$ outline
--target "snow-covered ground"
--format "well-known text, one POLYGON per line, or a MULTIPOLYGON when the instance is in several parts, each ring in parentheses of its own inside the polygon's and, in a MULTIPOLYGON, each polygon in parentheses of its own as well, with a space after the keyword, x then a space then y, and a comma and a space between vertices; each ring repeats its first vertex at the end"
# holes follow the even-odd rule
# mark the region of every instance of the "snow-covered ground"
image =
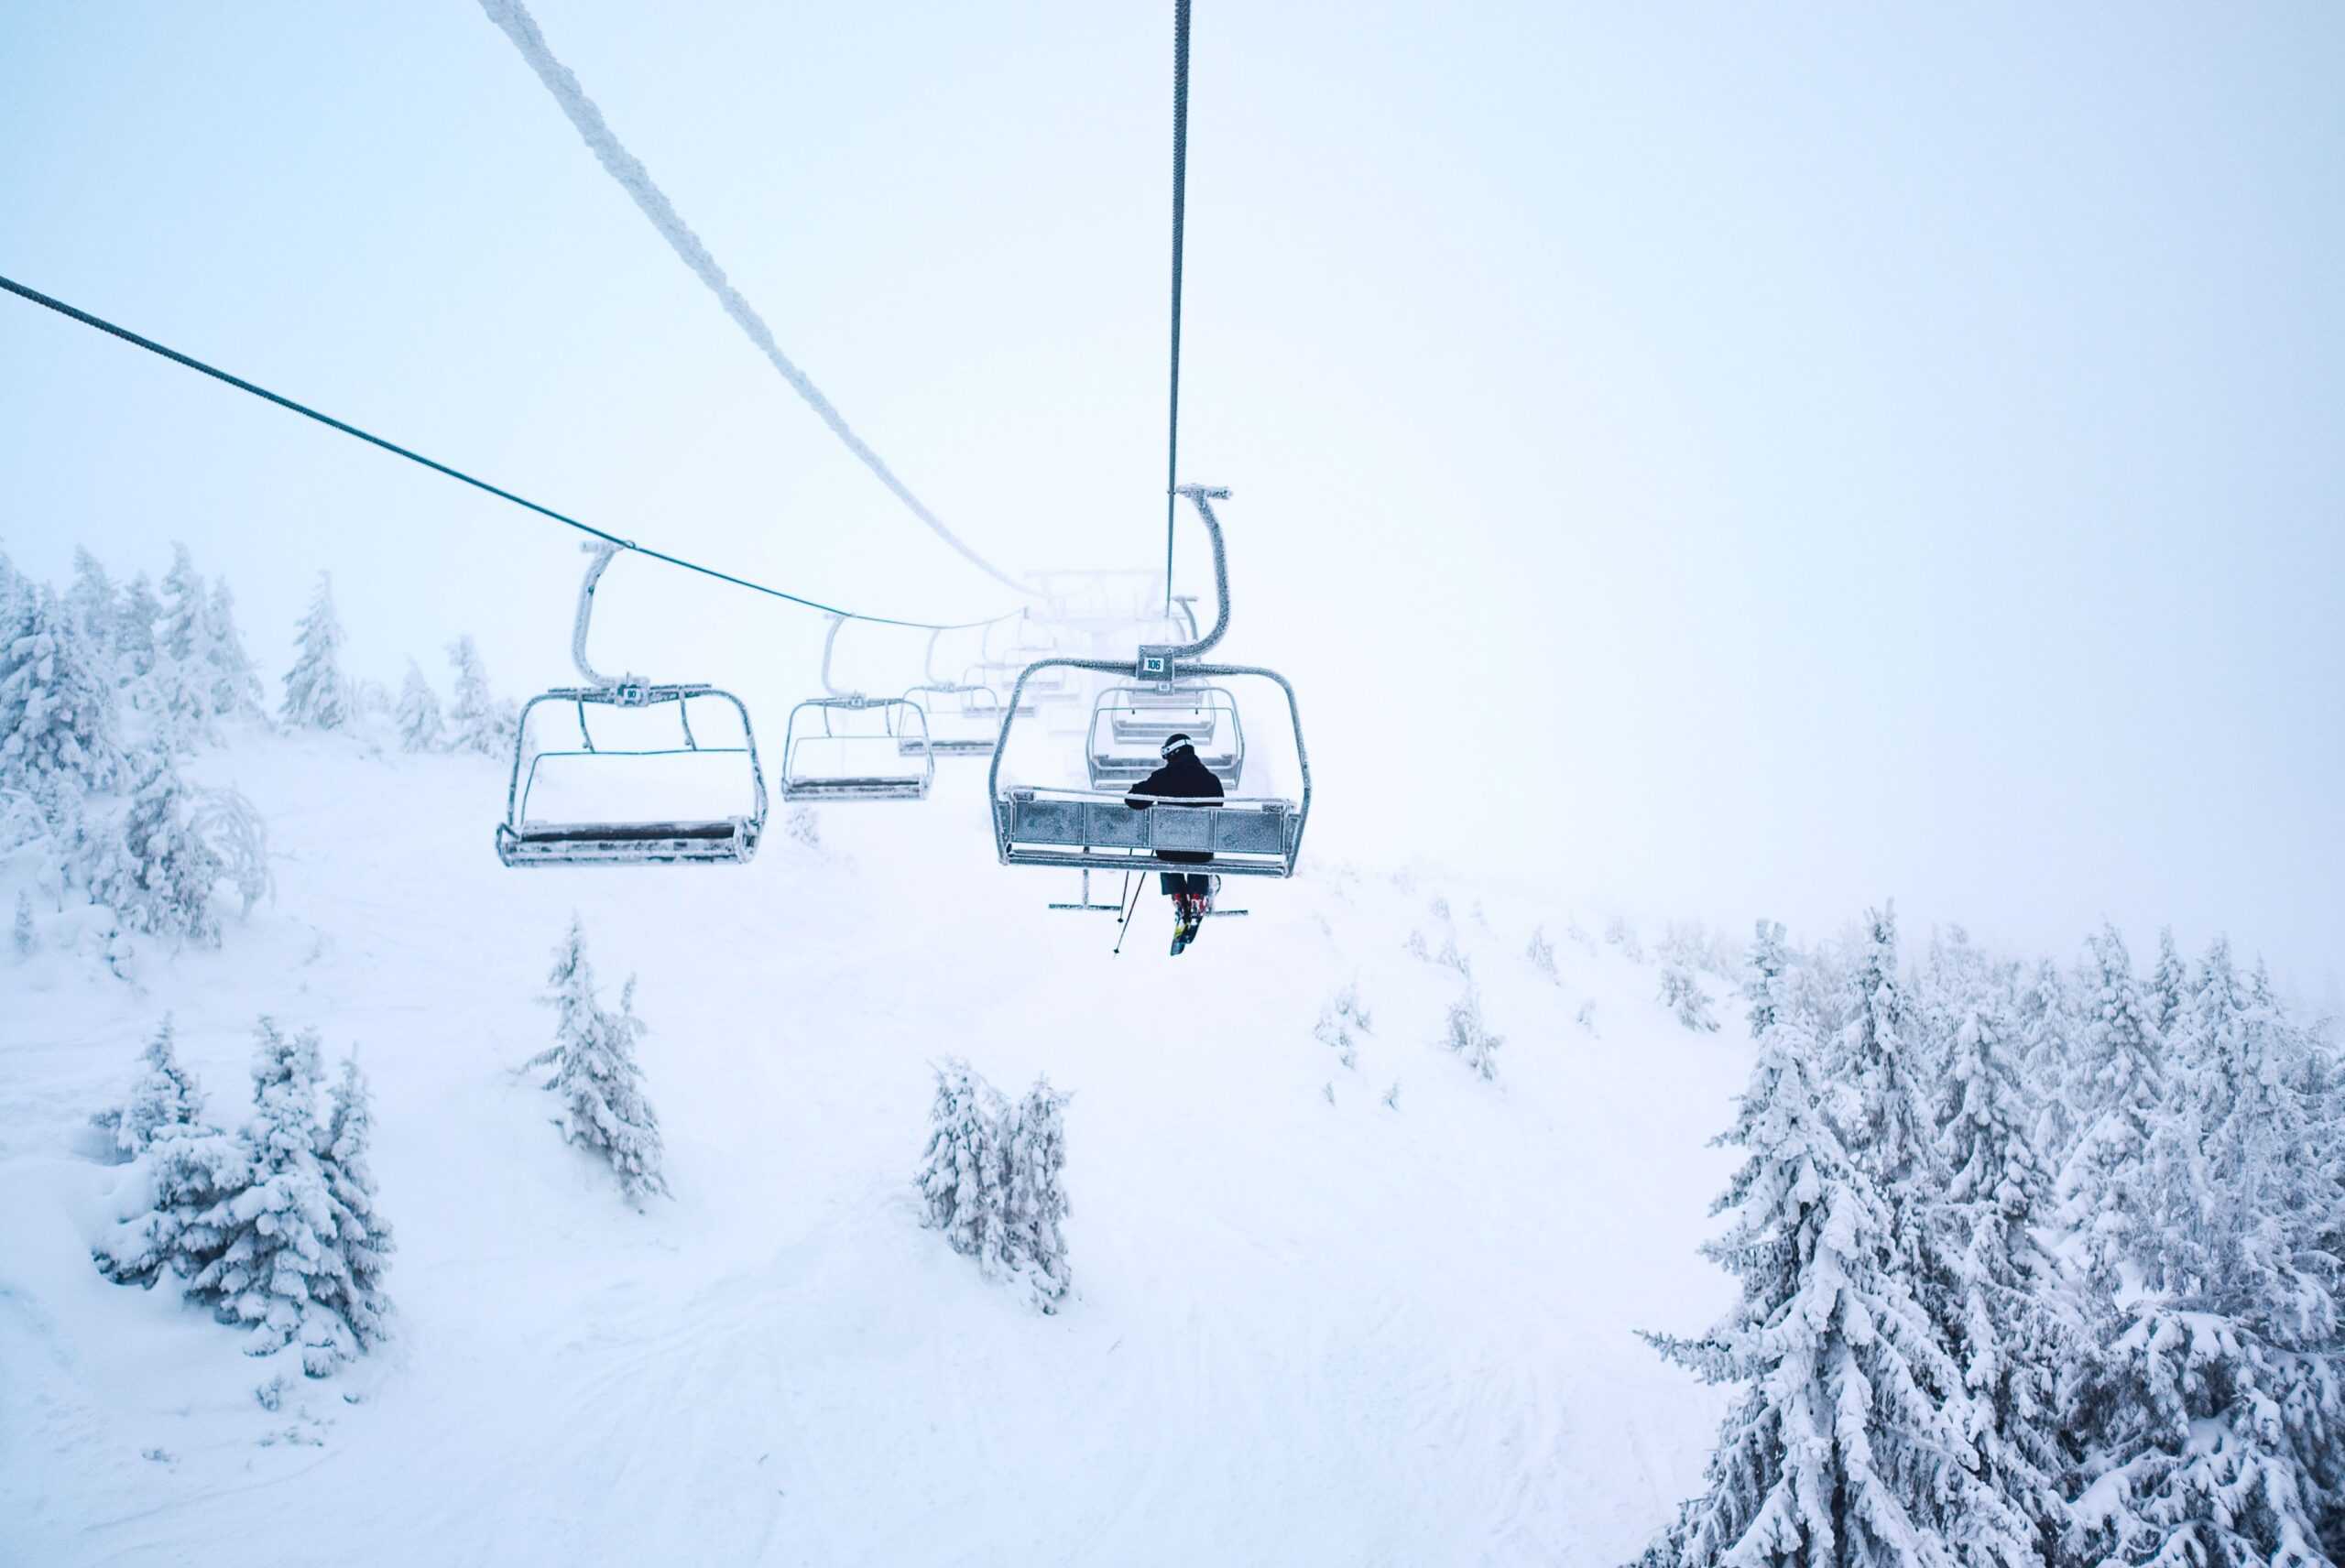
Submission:
POLYGON ((1045 912, 1074 877, 993 864, 977 762, 945 762, 930 803, 828 808, 817 852, 776 832, 750 867, 507 872, 490 852, 503 770, 479 758, 380 755, 344 738, 253 738, 190 765, 192 778, 242 787, 270 821, 278 892, 214 953, 147 951, 128 985, 79 955, 54 917, 37 956, 0 970, 0 1562, 10 1563, 1617 1563, 1696 1485, 1719 1398, 1662 1363, 1631 1331, 1702 1327, 1731 1297, 1728 1280, 1694 1252, 1729 1157, 1708 1148, 1749 1064, 1737 1008, 1712 975, 1722 1032, 1692 1033, 1659 1005, 1656 968, 1574 928, 1570 909, 1312 855, 1295 884, 1229 886, 1251 917, 1217 922, 1176 963, 1152 889, 1120 958, 1110 917, 1045 912), (237 1336, 176 1295, 106 1284, 88 1258, 126 1174, 97 1158, 85 1118, 115 1097, 167 1008, 219 1122, 241 1119, 255 1016, 322 1028, 332 1056, 357 1046, 376 1087, 381 1207, 397 1229, 394 1344, 264 1410, 237 1336), (1042 1071, 1066 1091, 1074 1300, 1045 1317, 920 1226, 911 1188, 938 1058, 953 1053, 1014 1094, 1042 1071), (638 972, 648 1089, 663 1119, 675 1197, 635 1213, 605 1170, 558 1140, 548 1099, 512 1070, 551 1038, 543 973, 573 907, 608 991, 638 972), (1411 931, 1463 951, 1503 1046, 1486 1083, 1440 1043, 1459 974, 1409 953, 1411 931), (1348 1070, 1313 1026, 1348 982, 1373 1018, 1348 1070), (1560 985, 1524 954, 1540 922, 1558 950, 1560 985))

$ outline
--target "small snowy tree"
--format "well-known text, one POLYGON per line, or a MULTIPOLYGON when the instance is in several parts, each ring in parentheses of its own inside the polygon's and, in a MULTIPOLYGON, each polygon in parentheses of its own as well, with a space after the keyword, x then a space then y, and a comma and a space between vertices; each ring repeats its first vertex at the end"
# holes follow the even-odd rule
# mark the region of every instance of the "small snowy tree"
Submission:
POLYGON ((411 753, 429 752, 440 749, 443 722, 439 700, 415 661, 409 660, 395 713, 402 750, 411 753))
POLYGON ((1011 1247, 1007 1220, 1007 1163, 1001 1128, 1007 1112, 1000 1094, 958 1057, 933 1064, 937 1088, 931 1112, 930 1136, 914 1180, 923 1202, 922 1225, 942 1232, 954 1251, 974 1258, 987 1278, 1007 1271, 1011 1265, 1011 1247))
MULTIPOLYGON (((250 1189, 255 1179, 251 1149, 243 1138, 209 1128, 164 1127, 132 1170, 143 1171, 147 1183, 141 1210, 108 1229, 92 1248, 98 1270, 114 1282, 152 1288, 166 1268, 185 1283, 202 1274, 222 1258, 236 1227, 231 1205, 250 1189)), ((197 1295, 191 1284, 183 1284, 184 1295, 197 1295)))
POLYGON ((211 896, 228 868, 191 823, 190 797, 167 755, 155 753, 114 843, 97 857, 87 877, 93 901, 110 907, 124 926, 136 932, 185 937, 203 945, 217 945, 222 932, 211 896))
POLYGON ((2162 1035, 2171 1043, 2182 1020, 2190 989, 2187 969, 2179 953, 2171 926, 2162 928, 2159 936, 2159 957, 2151 979, 2151 1001, 2154 1022, 2162 1035))
POLYGON ((340 664, 344 636, 333 602, 330 574, 322 572, 310 607, 298 625, 296 662, 287 673, 280 716, 289 726, 322 730, 343 729, 349 724, 348 690, 340 664))
POLYGON ((1008 1165, 1005 1196, 1005 1230, 1009 1251, 1027 1280, 1036 1305, 1045 1313, 1054 1312, 1072 1285, 1062 1224, 1070 1210, 1062 1175, 1064 1160, 1063 1109, 1068 1096, 1053 1089, 1045 1078, 1039 1078, 1009 1116, 1003 1138, 1008 1165))
POLYGON ((341 1074, 332 1092, 321 1165, 333 1219, 333 1240, 346 1265, 347 1281, 339 1306, 360 1347, 370 1348, 386 1337, 391 1307, 381 1282, 395 1246, 391 1227, 379 1212, 370 1159, 373 1117, 369 1088, 354 1054, 344 1059, 341 1074))
POLYGON ((2019 992, 2019 1065, 2037 1105, 2034 1142, 2048 1171, 2058 1171, 2073 1147, 2078 1119, 2069 1099, 2073 1073, 2070 1060, 2071 1024, 2068 996, 2057 965, 2047 958, 2040 962, 2033 981, 2019 992))
POLYGON ((319 1158, 322 1136, 316 1100, 322 1074, 319 1035, 310 1029, 287 1037, 270 1018, 259 1021, 253 1072, 256 1110, 244 1137, 251 1157, 251 1183, 225 1203, 227 1246, 189 1281, 188 1294, 213 1304, 218 1321, 248 1326, 246 1354, 265 1356, 299 1343, 304 1372, 322 1377, 362 1348, 337 1306, 348 1298, 349 1267, 336 1244, 333 1208, 319 1158))
POLYGON ((173 1130, 197 1130, 202 1097, 194 1079, 177 1061, 173 1020, 168 1013, 142 1053, 145 1065, 120 1106, 107 1118, 122 1153, 134 1158, 145 1153, 157 1139, 173 1130))
POLYGON ((37 948, 37 936, 29 893, 20 889, 16 898, 12 933, 12 944, 19 960, 29 958, 37 948))
POLYGON ((663 1147, 656 1115, 644 1093, 636 1048, 646 1028, 633 1011, 634 978, 623 986, 619 1012, 613 1014, 600 1007, 581 920, 574 914, 548 980, 552 990, 543 998, 557 1010, 556 1041, 525 1065, 552 1069, 542 1087, 557 1095, 562 1105, 553 1120, 567 1141, 602 1156, 617 1176, 623 1192, 632 1203, 670 1191, 662 1171, 663 1147))
POLYGON ((1535 970, 1552 983, 1562 984, 1555 948, 1545 933, 1543 926, 1534 928, 1525 953, 1535 970))
POLYGON ((259 675, 245 649, 235 619, 233 594, 224 578, 215 580, 205 611, 203 645, 212 680, 210 698, 213 713, 225 716, 265 718, 263 690, 259 675))
POLYGON ((118 740, 115 699, 99 659, 74 628, 50 590, 39 586, 24 604, 13 636, 0 650, 0 787, 38 790, 49 783, 81 791, 111 788, 125 770, 118 740))
POLYGON ((1718 1141, 1749 1151, 1713 1212, 1737 1211, 1732 1227, 1703 1250, 1741 1281, 1740 1302, 1707 1335, 1694 1341, 1648 1334, 1657 1350, 1710 1382, 1747 1386, 1721 1429, 1702 1494, 1689 1501, 1642 1561, 1657 1568, 1950 1568, 1958 1563, 2034 1564, 2029 1522, 1969 1468, 1969 1406, 1957 1368, 1898 1260, 1891 1207, 1871 1175, 1844 1147, 1828 1116, 1814 1040, 1797 1020, 1779 1020, 1766 1034, 1734 1125, 1718 1141))
POLYGON ((1692 973, 1681 962, 1671 960, 1660 964, 1660 1001, 1671 1009, 1683 1027, 1699 1032, 1715 1032, 1720 1028, 1710 1009, 1709 998, 1692 973))
POLYGON ((480 656, 472 637, 466 634, 447 648, 454 676, 453 699, 447 713, 448 744, 452 749, 495 757, 511 750, 518 722, 510 703, 500 702, 492 696, 480 656))
POLYGON ((1489 1029, 1483 1017, 1479 989, 1469 978, 1461 996, 1450 1005, 1445 1019, 1444 1042, 1470 1068, 1484 1080, 1496 1079, 1495 1055, 1505 1040, 1489 1029))

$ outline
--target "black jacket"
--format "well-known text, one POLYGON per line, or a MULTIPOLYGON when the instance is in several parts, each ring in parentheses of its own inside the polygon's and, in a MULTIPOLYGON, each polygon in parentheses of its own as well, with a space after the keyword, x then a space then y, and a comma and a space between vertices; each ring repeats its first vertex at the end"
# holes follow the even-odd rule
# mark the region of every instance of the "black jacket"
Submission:
MULTIPOLYGON (((1127 792, 1130 796, 1219 800, 1226 795, 1221 781, 1200 761, 1193 748, 1184 748, 1127 792)), ((1214 858, 1209 852, 1160 850, 1161 859, 1178 864, 1207 864, 1214 858)), ((1148 809, 1149 800, 1127 800, 1133 809, 1148 809)))

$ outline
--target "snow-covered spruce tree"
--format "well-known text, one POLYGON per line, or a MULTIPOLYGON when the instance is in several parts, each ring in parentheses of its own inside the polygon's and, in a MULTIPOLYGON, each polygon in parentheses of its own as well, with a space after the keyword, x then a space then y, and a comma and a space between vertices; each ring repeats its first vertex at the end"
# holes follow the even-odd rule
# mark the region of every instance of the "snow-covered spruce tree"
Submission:
POLYGON ((467 634, 450 645, 448 651, 454 676, 453 697, 447 714, 447 741, 451 749, 493 757, 502 756, 511 749, 518 721, 509 703, 500 702, 492 696, 483 664, 473 638, 467 634))
POLYGON ((212 1304, 218 1321, 249 1326, 246 1354, 264 1356, 299 1343, 304 1372, 322 1377, 364 1348, 342 1310, 349 1298, 350 1272, 336 1241, 334 1209, 319 1157, 323 1138, 317 1100, 322 1071, 319 1034, 311 1029, 288 1036, 268 1018, 260 1019, 254 1062, 255 1112, 244 1134, 251 1160, 251 1184, 226 1201, 225 1247, 188 1281, 188 1295, 212 1304))
POLYGON ((204 647, 212 679, 211 705, 213 713, 224 716, 265 718, 265 701, 260 677, 245 649, 235 619, 233 594, 224 578, 215 580, 205 609, 204 647))
POLYGON ((133 931, 185 938, 204 945, 218 945, 222 930, 211 897, 229 869, 192 825, 191 799, 168 755, 158 749, 147 757, 147 769, 113 843, 96 856, 86 876, 93 902, 111 907, 121 925, 133 931))
POLYGON ((1819 1047, 1799 1019, 1782 1018, 1767 1030, 1734 1124, 1718 1140, 1748 1154, 1712 1212, 1738 1212, 1729 1229, 1703 1250, 1741 1282, 1740 1303, 1704 1338, 1646 1337, 1660 1352, 1710 1382, 1747 1386, 1718 1433, 1701 1495, 1688 1501, 1641 1561, 1649 1568, 1953 1568, 1957 1563, 2036 1564, 2028 1521, 1968 1468, 1969 1413, 1958 1374, 1894 1254, 1892 1209, 1870 1172, 1844 1147, 1826 1108, 1819 1047))
POLYGON ((74 554, 74 577, 62 600, 68 618, 92 648, 104 648, 110 664, 119 608, 116 588, 103 564, 83 547, 77 546, 74 554))
POLYGON ((402 749, 410 753, 431 752, 441 748, 442 720, 440 702, 417 664, 409 660, 394 715, 402 749))
POLYGON ((360 1347, 370 1348, 386 1337, 391 1307, 381 1284, 390 1254, 396 1250, 391 1227, 379 1212, 370 1159, 373 1119, 370 1091, 354 1054, 344 1059, 341 1073, 330 1094, 330 1110, 320 1162, 333 1214, 334 1241, 347 1267, 345 1297, 338 1303, 360 1347))
POLYGON ((104 661, 76 631, 52 592, 44 585, 18 603, 22 616, 0 653, 0 788, 21 789, 39 796, 46 786, 65 787, 76 793, 112 787, 124 774, 114 690, 107 681, 104 661))
POLYGON ((2154 1021, 2162 1036, 2173 1045, 2191 989, 2187 969, 2178 952, 2171 926, 2162 928, 2159 936, 2159 957, 2150 983, 2150 998, 2154 1021))
POLYGON ((663 1146, 656 1114, 644 1094, 636 1050, 646 1027, 633 1011, 634 978, 623 986, 619 1012, 613 1014, 600 1007, 581 920, 574 914, 548 979, 551 989, 544 998, 557 1012, 555 1042, 524 1065, 552 1070, 542 1086, 562 1101, 554 1121, 567 1141, 598 1154, 613 1168, 626 1198, 634 1203, 670 1191, 662 1170, 663 1146))
POLYGON ((2340 1259, 2322 1245, 2322 1228, 2334 1220, 2321 1153, 2312 1146, 2288 1030, 2277 1015, 2252 1003, 2246 1015, 2203 1036, 2204 1054, 2177 1067, 2185 1112, 2158 1127, 2160 1179, 2134 1187, 2148 1214, 2132 1231, 2121 1294, 2099 1298, 2093 1335, 2071 1390, 2070 1422, 2082 1454, 2068 1551, 2078 1561, 2125 1564, 2187 1563, 2215 1568, 2331 1563, 2345 1543, 2345 1346, 2340 1340, 2340 1259), (2196 1160, 2162 1158, 2176 1145, 2196 1149, 2196 1160))
POLYGON ((161 612, 155 632, 157 652, 185 664, 199 665, 206 661, 205 588, 203 580, 193 567, 191 554, 184 543, 173 542, 173 562, 163 581, 161 612))
POLYGON ((1008 1219, 1008 1162, 1002 1139, 1007 1109, 998 1092, 978 1076, 965 1060, 950 1058, 933 1065, 938 1087, 932 1107, 930 1134, 914 1181, 924 1202, 923 1226, 942 1232, 954 1251, 976 1258, 982 1273, 991 1277, 1009 1270, 1013 1257, 1008 1219))
POLYGON ((2079 1130, 2059 1173, 2056 1191, 2059 1224, 2075 1236, 2074 1257, 2095 1294, 2113 1294, 2128 1259, 2141 1251, 2140 1229, 2149 1222, 2153 1189, 2167 1179, 2152 1169, 2151 1149, 2168 1116, 2163 1043, 2142 997, 2124 942, 2112 925, 2089 942, 2088 984, 2082 1037, 2070 1067, 2068 1100, 2078 1119, 2079 1130))
POLYGON ((2019 1066, 2037 1106, 2033 1142, 2047 1171, 2058 1171, 2074 1146, 2078 1118, 2070 1104, 2072 1023, 2068 996, 2057 965, 2048 958, 2040 961, 2033 979, 2020 988, 2017 1000, 2019 1066))
POLYGON ((2066 1521, 2059 1483, 2067 1460, 2060 1444, 2057 1378, 2072 1350, 2071 1318, 2057 1302, 2057 1269, 2037 1243, 2034 1228, 2051 1185, 2030 1143, 2031 1106, 2009 1050, 2012 1024, 1994 996, 1981 989, 1956 1026, 1937 1132, 1941 1165, 1952 1174, 1946 1191, 1958 1307, 1953 1347, 1969 1399, 1968 1433, 1978 1456, 1980 1479, 2033 1523, 2034 1545, 2048 1557, 2066 1521))
POLYGON ((1785 1011, 1794 993, 1785 979, 1791 965, 1784 924, 1761 918, 1755 921, 1753 941, 1746 955, 1743 996, 1750 1005, 1747 1016, 1752 1039, 1761 1039, 1785 1011))
POLYGON ((1710 1009, 1709 999, 1692 972, 1679 961, 1670 960, 1660 965, 1660 1001, 1670 1008, 1683 1027, 1699 1032, 1715 1032, 1720 1028, 1710 1009))
POLYGON ((1545 932, 1543 925, 1534 928, 1526 950, 1526 954, 1535 970, 1552 983, 1562 984, 1555 949, 1545 932))
POLYGON ((1070 1290, 1071 1278, 1062 1223, 1070 1210, 1062 1175, 1064 1160, 1063 1109, 1068 1096, 1051 1088, 1046 1077, 1040 1077, 1009 1116, 1003 1137, 1008 1170, 1005 1196, 1005 1229, 1009 1255, 1029 1285, 1035 1304, 1045 1313, 1053 1313, 1070 1290))
POLYGON ((27 891, 20 889, 17 895, 12 929, 12 946, 19 960, 29 958, 36 950, 38 941, 29 895, 27 891))
MULTIPOLYGON (((109 1228, 93 1248, 93 1263, 110 1281, 151 1289, 167 1268, 182 1281, 191 1281, 220 1260, 238 1225, 231 1206, 255 1181, 253 1153, 245 1138, 208 1127, 168 1126, 159 1129, 132 1170, 143 1172, 147 1184, 142 1210, 109 1228)), ((197 1294, 191 1283, 182 1291, 191 1299, 197 1294)))
POLYGON ((144 1050, 142 1069, 124 1100, 108 1119, 121 1152, 134 1158, 146 1153, 158 1138, 175 1130, 196 1131, 202 1096, 194 1078, 177 1061, 173 1020, 168 1013, 144 1050))
POLYGON ((1923 1083, 1926 1065, 1919 1024, 1899 975, 1894 909, 1871 910, 1844 987, 1843 1022, 1831 1058, 1833 1078, 1849 1087, 1849 1118, 1841 1130, 1849 1149, 1867 1164, 1893 1203, 1904 1207, 1903 1194, 1938 1192, 1936 1146, 1926 1128, 1931 1101, 1923 1083))
POLYGON ((280 717, 289 727, 338 731, 349 724, 348 689, 340 664, 344 636, 333 602, 330 573, 322 572, 309 608, 298 623, 296 662, 285 676, 280 717))
POLYGON ((114 674, 117 682, 125 685, 140 681, 151 671, 156 651, 156 626, 163 609, 147 573, 142 571, 133 577, 117 604, 112 632, 115 658, 114 674))

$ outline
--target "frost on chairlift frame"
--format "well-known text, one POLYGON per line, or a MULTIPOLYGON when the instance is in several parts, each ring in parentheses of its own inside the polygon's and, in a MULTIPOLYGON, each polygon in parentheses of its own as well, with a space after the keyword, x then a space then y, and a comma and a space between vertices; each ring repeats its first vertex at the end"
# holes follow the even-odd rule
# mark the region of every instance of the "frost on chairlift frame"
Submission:
POLYGON ((519 715, 505 821, 496 827, 495 841, 500 862, 514 868, 572 865, 743 864, 754 857, 763 833, 769 801, 749 713, 732 692, 701 682, 654 683, 632 675, 614 678, 597 672, 587 658, 586 646, 596 585, 620 545, 599 540, 585 547, 593 557, 582 583, 573 625, 572 659, 586 685, 550 690, 529 700, 519 715), (532 821, 528 811, 540 765, 548 757, 611 758, 737 755, 746 760, 752 788, 752 809, 747 814, 701 818, 627 819, 567 822, 532 821), (673 703, 680 725, 680 745, 671 747, 610 749, 596 747, 589 722, 590 708, 642 709, 673 703), (542 704, 571 703, 576 712, 582 745, 575 748, 529 753, 530 714, 542 704), (738 746, 703 746, 691 727, 690 702, 699 697, 728 703, 739 720, 744 743, 738 746))
POLYGON ((1211 852, 1213 875, 1290 877, 1294 874, 1312 799, 1312 776, 1295 693, 1284 676, 1264 667, 1183 662, 1214 648, 1228 627, 1229 605, 1226 555, 1220 527, 1209 503, 1228 492, 1187 485, 1178 492, 1194 503, 1212 541, 1218 613, 1213 631, 1187 645, 1142 645, 1135 663, 1050 658, 1026 667, 1014 689, 987 777, 998 857, 1001 864, 1090 870, 1194 872, 1195 862, 1165 860, 1162 852, 1211 852), (1087 670, 1158 685, 1255 677, 1276 683, 1286 699, 1301 779, 1300 799, 1232 796, 1218 801, 1165 800, 1161 809, 1133 810, 1123 791, 1003 785, 1000 768, 1027 682, 1046 668, 1087 670))
POLYGON ((930 737, 926 711, 906 697, 876 697, 840 689, 831 678, 833 653, 845 617, 834 616, 825 637, 821 675, 825 695, 803 700, 791 711, 785 733, 780 797, 791 801, 924 800, 933 781, 935 751, 930 737), (807 768, 802 760, 809 747, 820 749, 845 747, 879 757, 880 764, 854 772, 825 773, 807 768), (878 732, 839 733, 834 715, 878 713, 882 725, 878 732), (820 715, 822 734, 802 733, 802 719, 810 714, 820 715), (918 767, 906 766, 902 758, 917 757, 918 767))

